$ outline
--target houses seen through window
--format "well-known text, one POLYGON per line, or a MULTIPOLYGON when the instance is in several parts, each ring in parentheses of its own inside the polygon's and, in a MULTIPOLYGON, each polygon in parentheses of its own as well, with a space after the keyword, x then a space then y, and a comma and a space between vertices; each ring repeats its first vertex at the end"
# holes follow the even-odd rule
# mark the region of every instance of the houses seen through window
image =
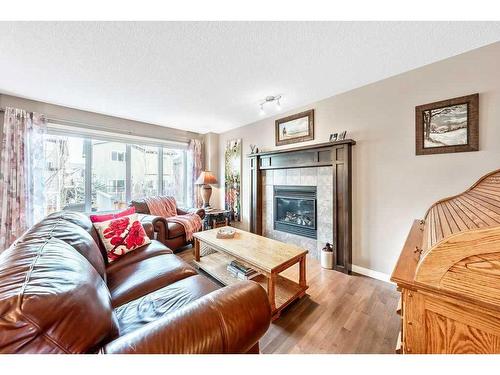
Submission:
POLYGON ((124 162, 127 145, 123 143, 96 140, 92 140, 92 174, 91 201, 92 211, 107 211, 119 209, 126 207, 126 193, 124 184, 120 187, 116 186, 118 180, 126 181, 126 165, 124 162), (109 162, 105 161, 110 149, 113 150, 111 154, 113 159, 109 162))
POLYGON ((68 210, 85 212, 118 210, 127 207, 130 200, 162 194, 174 196, 180 206, 186 205, 187 151, 183 148, 171 148, 149 145, 145 145, 54 134, 47 133, 44 142, 46 163, 44 172, 46 189, 46 214, 61 210, 68 210))
POLYGON ((46 135, 45 140, 45 167, 44 176, 46 191, 46 213, 48 214, 55 211, 64 210, 84 211, 85 205, 85 185, 86 157, 84 147, 84 140, 80 138, 64 136, 46 135))
POLYGON ((112 151, 111 154, 111 160, 113 161, 117 161, 121 162, 125 161, 125 154, 124 152, 116 151, 112 151))

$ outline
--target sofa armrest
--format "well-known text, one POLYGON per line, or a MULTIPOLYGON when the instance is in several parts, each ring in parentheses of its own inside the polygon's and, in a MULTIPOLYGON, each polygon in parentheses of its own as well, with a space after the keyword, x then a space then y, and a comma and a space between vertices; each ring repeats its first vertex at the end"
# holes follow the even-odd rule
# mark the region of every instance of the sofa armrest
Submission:
POLYGON ((145 226, 148 225, 152 225, 153 229, 158 234, 156 239, 165 244, 165 240, 168 239, 168 225, 167 220, 163 217, 151 215, 143 214, 138 214, 139 221, 145 226))
POLYGON ((141 222, 142 225, 145 231, 147 236, 151 239, 154 239, 154 233, 155 233, 153 224, 150 222, 141 222))
POLYGON ((202 208, 182 208, 178 207, 177 210, 177 214, 180 215, 184 215, 190 213, 194 213, 198 215, 202 220, 205 216, 205 210, 202 208))
POLYGON ((271 319, 271 312, 266 291, 259 285, 250 281, 244 281, 215 291, 154 322, 148 324, 107 344, 101 351, 107 353, 181 354, 236 353, 245 353, 255 346, 268 329, 271 319))

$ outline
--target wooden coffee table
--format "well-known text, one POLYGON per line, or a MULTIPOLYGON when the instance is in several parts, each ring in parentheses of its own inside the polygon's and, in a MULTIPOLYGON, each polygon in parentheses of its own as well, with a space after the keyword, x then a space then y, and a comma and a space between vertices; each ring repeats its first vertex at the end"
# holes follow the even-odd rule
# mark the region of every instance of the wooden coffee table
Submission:
POLYGON ((277 319, 284 308, 294 301, 304 296, 308 287, 306 281, 306 258, 307 250, 288 244, 237 229, 235 237, 231 239, 217 239, 216 234, 220 228, 194 233, 195 241, 194 252, 195 264, 201 269, 225 285, 230 285, 241 281, 225 269, 232 260, 236 260, 247 266, 252 268, 260 273, 251 280, 262 285, 267 291, 272 311, 273 320, 277 319), (299 283, 278 274, 299 262, 299 283), (200 257, 200 245, 206 245, 217 252, 200 257))

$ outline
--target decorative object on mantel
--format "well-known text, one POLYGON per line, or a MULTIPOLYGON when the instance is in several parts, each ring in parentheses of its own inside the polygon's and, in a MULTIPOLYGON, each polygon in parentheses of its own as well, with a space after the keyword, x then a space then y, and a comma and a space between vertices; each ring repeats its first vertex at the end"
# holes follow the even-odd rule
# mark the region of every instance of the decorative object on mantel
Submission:
POLYGON ((465 96, 432 103, 418 106, 415 108, 416 114, 416 155, 436 154, 475 151, 479 151, 479 94, 465 96))
POLYGON ((223 227, 225 228, 221 228, 217 231, 216 238, 223 239, 230 239, 234 238, 235 234, 236 234, 236 230, 233 228, 227 227, 223 227))
POLYGON ((312 140, 314 139, 314 109, 311 110, 292 115, 275 121, 275 142, 276 146, 284 145, 312 140))
POLYGON ((334 260, 334 255, 333 248, 331 244, 327 242, 325 246, 321 251, 321 264, 322 268, 328 269, 332 269, 333 268, 334 260))
POLYGON ((258 147, 255 146, 257 145, 251 144, 250 147, 251 151, 250 154, 258 153, 259 151, 258 147))
POLYGON ((202 185, 202 189, 201 193, 203 201, 203 207, 206 208, 210 207, 210 198, 212 193, 212 189, 211 184, 218 184, 217 179, 211 171, 202 171, 195 183, 197 185, 202 185))
POLYGON ((227 140, 225 151, 225 209, 231 211, 231 221, 241 221, 241 199, 240 195, 241 179, 241 139, 227 140))
POLYGON ((345 139, 347 131, 344 131, 340 133, 334 133, 330 134, 329 141, 332 142, 341 141, 345 139))
POLYGON ((263 221, 263 188, 262 179, 263 171, 273 171, 294 168, 332 167, 332 179, 327 183, 332 186, 332 201, 338 203, 332 206, 332 231, 334 258, 333 270, 350 274, 352 265, 352 151, 352 147, 357 143, 353 140, 347 139, 342 141, 329 142, 286 149, 280 149, 252 154, 248 155, 250 162, 250 189, 249 193, 250 199, 249 205, 250 213, 249 217, 250 231, 255 234, 262 235, 263 221))

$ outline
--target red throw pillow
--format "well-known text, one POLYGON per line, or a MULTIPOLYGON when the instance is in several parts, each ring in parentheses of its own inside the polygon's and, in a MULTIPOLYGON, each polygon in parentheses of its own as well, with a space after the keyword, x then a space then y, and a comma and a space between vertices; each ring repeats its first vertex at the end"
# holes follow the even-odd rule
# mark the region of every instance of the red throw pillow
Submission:
POLYGON ((136 213, 131 215, 122 217, 102 222, 96 222, 93 224, 98 232, 107 252, 108 261, 113 262, 121 256, 140 247, 151 243, 150 239, 147 235, 136 213))
POLYGON ((89 217, 92 223, 108 221, 109 220, 126 216, 130 215, 135 213, 135 207, 130 207, 124 211, 117 213, 104 214, 96 215, 90 215, 89 217))

